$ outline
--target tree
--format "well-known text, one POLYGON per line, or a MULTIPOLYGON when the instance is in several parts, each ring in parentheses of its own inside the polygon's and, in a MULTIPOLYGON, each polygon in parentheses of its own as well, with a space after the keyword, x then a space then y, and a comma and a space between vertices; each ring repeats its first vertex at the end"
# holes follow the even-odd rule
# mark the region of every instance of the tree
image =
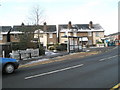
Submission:
POLYGON ((19 36, 19 40, 21 41, 14 43, 12 43, 12 49, 15 50, 24 50, 28 48, 37 48, 37 44, 32 42, 33 40, 34 34, 34 30, 38 28, 39 27, 31 26, 25 26, 23 22, 21 25, 22 26, 20 26, 16 28, 17 30, 22 32, 21 36, 20 34, 19 36))
POLYGON ((34 6, 31 10, 30 15, 29 17, 28 15, 28 23, 30 23, 34 25, 39 25, 45 21, 44 9, 43 11, 42 7, 41 9, 39 5, 34 6))
MULTIPOLYGON (((42 23, 45 21, 44 12, 43 14, 44 10, 42 8, 41 9, 39 5, 37 5, 33 7, 31 14, 30 20, 32 20, 32 22, 35 26, 36 24, 36 28, 40 26, 38 25, 42 23)), ((39 51, 39 55, 42 54, 40 53, 43 47, 41 47, 40 38, 40 32, 37 28, 36 30, 38 30, 38 43, 39 51)))

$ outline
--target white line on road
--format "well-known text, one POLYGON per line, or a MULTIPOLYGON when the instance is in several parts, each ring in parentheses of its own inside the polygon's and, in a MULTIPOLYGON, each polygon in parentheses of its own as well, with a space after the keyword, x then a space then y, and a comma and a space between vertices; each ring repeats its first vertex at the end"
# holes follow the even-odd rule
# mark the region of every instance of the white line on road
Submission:
POLYGON ((25 80, 33 78, 42 76, 55 73, 63 71, 68 70, 79 67, 83 66, 85 64, 81 64, 79 65, 73 66, 62 69, 57 70, 53 71, 40 74, 27 77, 25 77, 25 80))
POLYGON ((113 58, 119 56, 117 55, 110 57, 101 59, 98 61, 104 61, 104 60, 113 58))

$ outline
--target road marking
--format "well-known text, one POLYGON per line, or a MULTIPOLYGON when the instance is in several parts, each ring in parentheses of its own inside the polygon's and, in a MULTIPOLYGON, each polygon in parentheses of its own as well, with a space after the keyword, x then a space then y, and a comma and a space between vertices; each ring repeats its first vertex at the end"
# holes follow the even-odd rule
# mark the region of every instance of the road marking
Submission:
POLYGON ((25 80, 33 78, 42 76, 55 73, 63 71, 68 70, 79 67, 83 66, 85 64, 81 64, 79 65, 73 66, 61 69, 53 71, 40 74, 27 77, 25 77, 25 80))
POLYGON ((119 89, 120 87, 120 83, 114 86, 114 87, 109 90, 112 90, 119 89))
POLYGON ((104 60, 113 58, 119 56, 117 55, 110 57, 101 59, 98 61, 104 61, 104 60))

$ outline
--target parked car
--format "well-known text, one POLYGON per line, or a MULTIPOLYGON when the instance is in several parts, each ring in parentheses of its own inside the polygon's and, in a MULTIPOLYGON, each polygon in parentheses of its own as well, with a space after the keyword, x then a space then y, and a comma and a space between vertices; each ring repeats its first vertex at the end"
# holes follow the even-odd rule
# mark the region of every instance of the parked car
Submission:
POLYGON ((19 61, 15 59, 9 58, 1 58, 0 56, 0 66, 2 70, 0 70, 4 73, 5 73, 9 74, 14 72, 19 66, 19 61))

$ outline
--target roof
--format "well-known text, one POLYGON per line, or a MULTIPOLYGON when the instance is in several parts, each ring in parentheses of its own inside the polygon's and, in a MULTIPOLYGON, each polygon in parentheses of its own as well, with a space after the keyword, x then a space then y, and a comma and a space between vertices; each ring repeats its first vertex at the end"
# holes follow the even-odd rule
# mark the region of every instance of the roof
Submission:
POLYGON ((118 33, 109 34, 108 36, 120 35, 120 32, 116 32, 118 33))
POLYGON ((57 25, 47 25, 47 30, 44 32, 53 32, 57 31, 56 26, 57 25))
MULTIPOLYGON (((102 27, 98 24, 93 24, 93 27, 91 28, 89 28, 89 24, 73 24, 71 29, 77 29, 79 31, 85 30, 83 31, 88 30, 96 30, 94 31, 100 30, 104 31, 102 27)), ((62 24, 60 25, 59 26, 59 30, 66 29, 68 29, 68 25, 66 24, 62 24)))
POLYGON ((0 26, 0 32, 7 32, 13 27, 10 26, 0 26))
POLYGON ((44 26, 42 25, 36 25, 38 26, 34 25, 27 25, 23 26, 13 26, 13 30, 11 31, 33 31, 34 32, 36 30, 40 29, 44 31, 45 32, 55 32, 56 30, 56 25, 45 25, 47 26, 46 30, 44 30, 44 26))

